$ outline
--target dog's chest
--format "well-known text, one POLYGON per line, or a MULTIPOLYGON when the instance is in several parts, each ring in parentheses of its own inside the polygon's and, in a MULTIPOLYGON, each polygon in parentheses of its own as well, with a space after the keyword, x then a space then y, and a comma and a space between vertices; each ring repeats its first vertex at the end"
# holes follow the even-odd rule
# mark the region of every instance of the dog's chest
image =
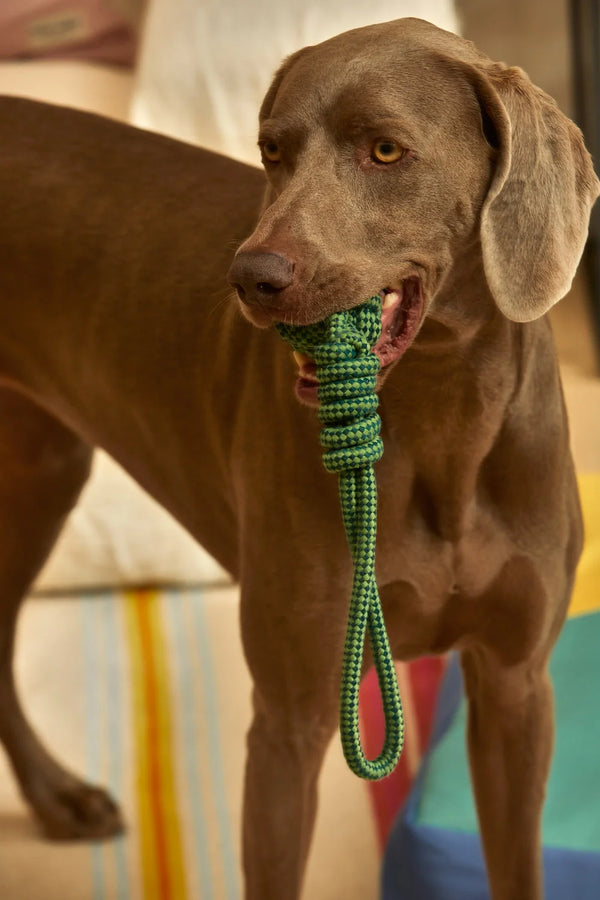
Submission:
POLYGON ((480 632, 486 619, 487 599, 515 551, 509 536, 494 516, 473 497, 470 509, 462 516, 463 528, 452 540, 438 531, 436 516, 450 515, 409 500, 403 507, 381 502, 376 561, 377 579, 385 617, 395 655, 399 658, 409 659, 423 654, 443 652, 480 632))
POLYGON ((378 579, 381 584, 399 582, 411 583, 425 605, 437 607, 451 597, 460 596, 474 599, 483 594, 515 549, 501 519, 479 494, 476 480, 468 465, 459 473, 450 474, 443 483, 416 473, 408 466, 395 466, 395 471, 380 473, 377 558, 378 579))

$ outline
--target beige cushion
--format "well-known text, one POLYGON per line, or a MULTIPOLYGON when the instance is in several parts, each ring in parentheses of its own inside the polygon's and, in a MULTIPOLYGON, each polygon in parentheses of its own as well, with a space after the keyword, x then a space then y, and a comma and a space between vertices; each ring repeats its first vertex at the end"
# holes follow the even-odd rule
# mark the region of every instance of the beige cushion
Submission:
POLYGON ((140 51, 132 105, 132 119, 135 123, 258 165, 260 161, 256 145, 257 116, 260 103, 274 73, 285 56, 304 46, 322 41, 345 30, 407 16, 424 18, 448 30, 456 31, 458 26, 453 3, 449 0, 289 0, 277 4, 269 0, 230 0, 218 4, 186 0, 152 0, 148 12, 140 51))

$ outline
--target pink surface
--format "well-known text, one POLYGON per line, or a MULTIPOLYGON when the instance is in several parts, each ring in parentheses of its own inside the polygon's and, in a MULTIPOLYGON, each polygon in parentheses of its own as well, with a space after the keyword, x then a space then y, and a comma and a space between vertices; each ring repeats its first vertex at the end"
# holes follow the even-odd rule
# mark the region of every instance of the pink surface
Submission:
POLYGON ((103 0, 16 0, 3 0, 0 4, 0 59, 60 58, 65 59, 81 59, 129 66, 133 63, 135 48, 134 35, 125 21, 103 0))

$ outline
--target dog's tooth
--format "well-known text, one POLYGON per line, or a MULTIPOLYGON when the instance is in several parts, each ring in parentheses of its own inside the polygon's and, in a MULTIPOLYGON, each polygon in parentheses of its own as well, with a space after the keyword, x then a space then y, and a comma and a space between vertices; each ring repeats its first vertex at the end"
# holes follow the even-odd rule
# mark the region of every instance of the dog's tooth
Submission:
POLYGON ((297 364, 300 368, 303 366, 312 362, 311 358, 307 355, 299 351, 294 351, 293 356, 297 364))
POLYGON ((384 300, 382 308, 387 309, 395 305, 400 298, 399 292, 394 290, 386 294, 384 300))

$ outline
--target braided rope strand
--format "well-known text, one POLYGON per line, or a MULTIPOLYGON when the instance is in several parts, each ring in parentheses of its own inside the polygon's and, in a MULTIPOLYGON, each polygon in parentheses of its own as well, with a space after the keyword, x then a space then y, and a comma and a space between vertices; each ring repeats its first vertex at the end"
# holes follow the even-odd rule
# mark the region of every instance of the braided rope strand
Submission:
POLYGON ((377 356, 371 352, 381 333, 381 297, 375 296, 358 307, 332 314, 324 321, 308 326, 275 325, 279 333, 293 348, 309 355, 317 363, 319 418, 322 424, 321 443, 324 448, 323 462, 327 471, 338 474, 341 508, 354 571, 343 660, 340 705, 340 729, 343 752, 350 769, 358 776, 370 780, 379 780, 393 771, 401 754, 404 740, 404 719, 396 675, 375 578, 375 554, 377 511, 377 490, 373 464, 382 457, 383 445, 380 435, 381 422, 377 410, 376 379, 380 366, 377 356), (382 697, 385 721, 385 741, 380 755, 372 761, 365 757, 360 738, 358 705, 365 634, 369 639, 382 697))

